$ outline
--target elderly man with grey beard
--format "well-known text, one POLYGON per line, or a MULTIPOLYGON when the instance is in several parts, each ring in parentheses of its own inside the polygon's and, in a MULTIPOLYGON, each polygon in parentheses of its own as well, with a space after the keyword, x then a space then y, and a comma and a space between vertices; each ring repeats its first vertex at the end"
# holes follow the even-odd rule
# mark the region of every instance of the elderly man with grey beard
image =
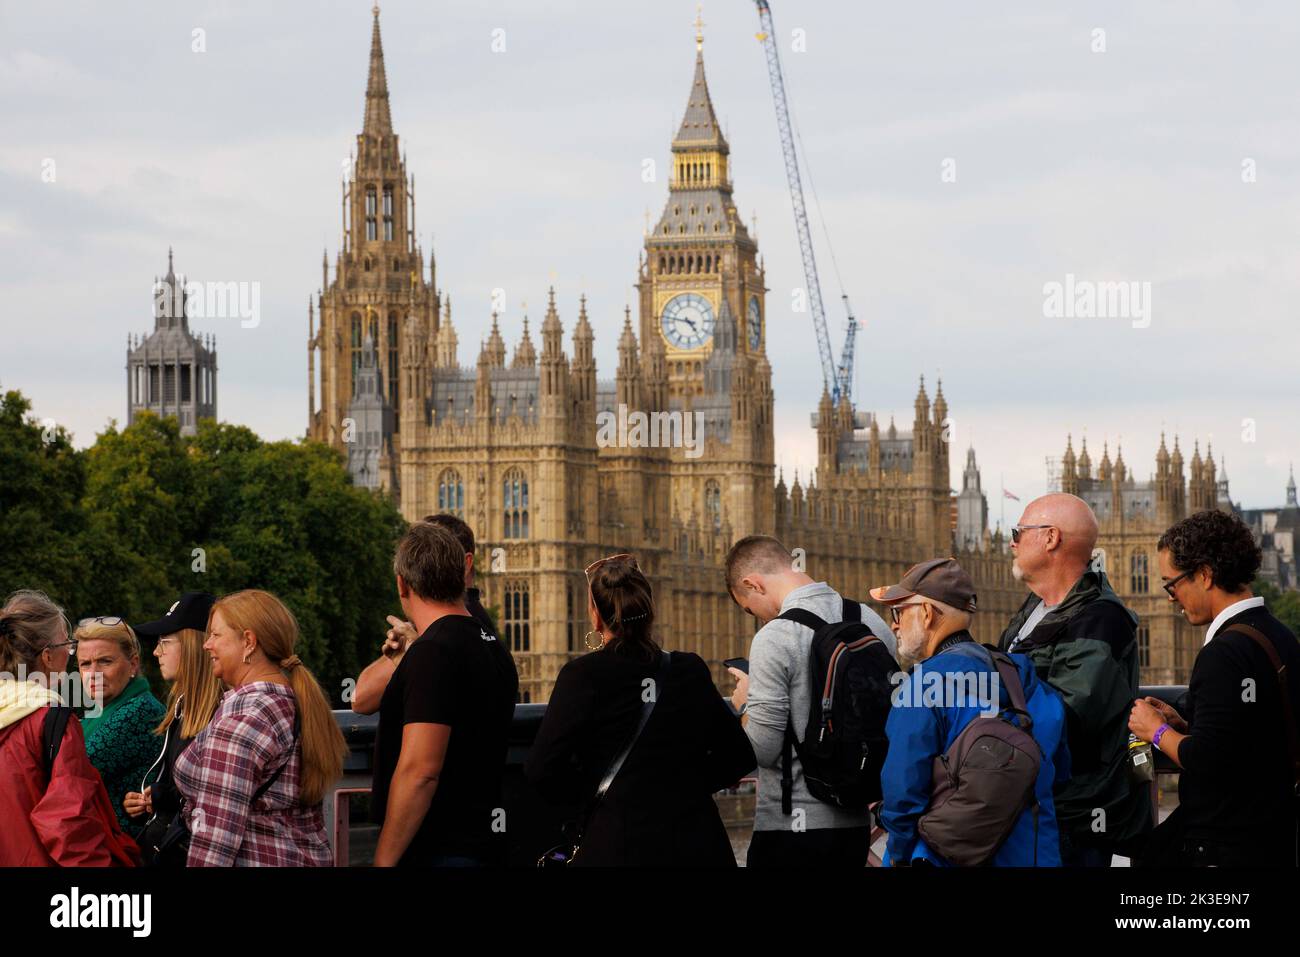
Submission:
POLYGON ((1013 575, 1032 591, 1000 638, 1000 649, 1029 656, 1038 674, 1059 692, 1065 704, 1073 778, 1055 798, 1061 837, 1061 855, 1064 866, 1109 866, 1113 853, 1132 857, 1152 828, 1150 801, 1145 787, 1129 774, 1128 715, 1138 690, 1137 616, 1120 601, 1103 572, 1090 567, 1099 529, 1089 504, 1074 495, 1055 492, 1030 502, 1012 533, 1013 575))

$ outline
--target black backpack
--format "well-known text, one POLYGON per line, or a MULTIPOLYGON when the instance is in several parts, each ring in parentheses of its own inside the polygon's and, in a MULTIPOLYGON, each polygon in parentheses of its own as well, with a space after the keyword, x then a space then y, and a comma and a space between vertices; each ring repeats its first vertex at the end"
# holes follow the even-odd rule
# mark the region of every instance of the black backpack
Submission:
POLYGON ((73 709, 66 706, 50 706, 44 718, 42 728, 42 758, 47 779, 52 775, 55 760, 59 752, 67 725, 73 714, 73 709))
POLYGON ((809 791, 819 801, 850 810, 865 810, 882 797, 880 776, 888 747, 884 726, 889 713, 897 665, 885 644, 862 622, 859 602, 843 599, 843 621, 830 624, 806 609, 793 608, 779 616, 814 630, 809 656, 810 702, 802 744, 794 733, 795 716, 791 714, 786 728, 782 764, 782 812, 792 814, 792 751, 798 754, 809 791))

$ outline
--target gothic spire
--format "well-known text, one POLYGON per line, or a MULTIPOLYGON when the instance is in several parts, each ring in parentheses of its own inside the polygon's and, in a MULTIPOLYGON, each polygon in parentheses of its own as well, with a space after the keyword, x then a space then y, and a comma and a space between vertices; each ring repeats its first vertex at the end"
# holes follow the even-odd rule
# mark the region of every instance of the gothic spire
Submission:
POLYGON ((681 148, 711 149, 728 154, 729 147, 718 123, 707 85, 702 49, 702 36, 697 41, 697 53, 694 75, 688 102, 681 125, 673 142, 674 150, 681 148))
POLYGON ((373 25, 363 130, 366 135, 381 137, 391 135, 393 131, 392 127, 379 21, 379 8, 377 4, 373 7, 373 25))

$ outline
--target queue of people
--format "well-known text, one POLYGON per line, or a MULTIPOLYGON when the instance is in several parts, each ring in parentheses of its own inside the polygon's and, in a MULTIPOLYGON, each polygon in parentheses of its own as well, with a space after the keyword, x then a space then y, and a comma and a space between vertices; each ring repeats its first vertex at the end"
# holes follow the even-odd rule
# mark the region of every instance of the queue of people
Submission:
MULTIPOLYGON (((731 546, 723 570, 729 596, 757 625, 748 658, 727 661, 736 689, 724 699, 699 655, 671 650, 649 577, 632 554, 609 555, 586 567, 587 652, 562 666, 523 771, 537 794, 573 810, 564 842, 542 854, 541 866, 731 867, 737 862, 713 795, 752 774, 758 780, 754 827, 745 862, 752 867, 862 867, 872 859, 873 820, 887 833, 881 862, 891 866, 1108 866, 1116 854, 1151 867, 1298 864, 1300 644, 1250 590, 1261 556, 1245 524, 1221 511, 1198 512, 1170 528, 1158 542, 1162 586, 1190 624, 1208 628, 1183 702, 1138 698, 1137 620, 1093 562, 1098 526, 1086 502, 1055 493, 1030 502, 1012 532, 1013 573, 1031 592, 991 646, 971 636, 980 602, 970 575, 953 558, 929 558, 869 595, 891 618, 809 576, 775 537, 750 535, 731 546), (1181 769, 1179 807, 1158 825, 1152 816, 1146 741, 1181 769)), ((0 610, 0 820, 0 865, 328 866, 334 863, 322 804, 341 772, 347 748, 324 693, 295 651, 299 631, 291 609, 269 592, 251 589, 220 597, 187 592, 159 619, 133 627, 115 617, 89 619, 72 630, 62 609, 41 592, 19 591, 0 610), (73 659, 95 706, 79 720, 55 687, 73 659), (168 695, 165 709, 140 673, 140 634, 151 638, 168 695)), ((374 865, 481 867, 503 863, 507 828, 503 783, 519 681, 514 662, 474 588, 474 531, 456 516, 436 515, 412 525, 397 547, 392 571, 404 618, 390 617, 379 655, 356 682, 353 710, 378 714, 371 807, 379 832, 374 865)))

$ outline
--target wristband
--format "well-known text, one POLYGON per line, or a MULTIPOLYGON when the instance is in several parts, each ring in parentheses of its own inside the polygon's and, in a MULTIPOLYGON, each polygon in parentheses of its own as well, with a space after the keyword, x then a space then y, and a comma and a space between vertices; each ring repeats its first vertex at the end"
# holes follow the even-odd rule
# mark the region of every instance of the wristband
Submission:
POLYGON ((1156 748, 1160 748, 1160 741, 1164 733, 1172 729, 1168 723, 1162 723, 1153 735, 1152 743, 1156 748))

